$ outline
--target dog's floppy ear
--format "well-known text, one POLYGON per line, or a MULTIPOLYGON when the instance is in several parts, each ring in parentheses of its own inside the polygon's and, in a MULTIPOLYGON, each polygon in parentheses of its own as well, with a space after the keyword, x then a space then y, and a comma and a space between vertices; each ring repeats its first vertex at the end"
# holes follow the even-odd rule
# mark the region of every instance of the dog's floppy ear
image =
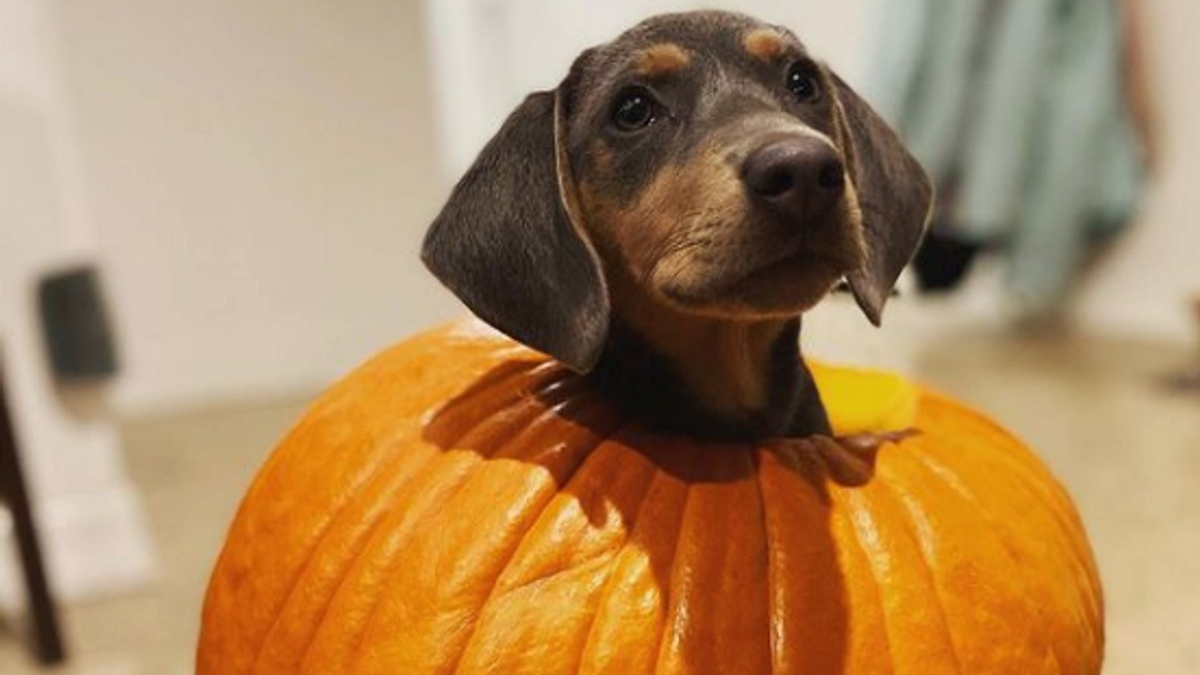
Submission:
POLYGON ((565 116, 558 92, 533 93, 513 112, 454 189, 448 201, 424 238, 422 258, 427 267, 479 317, 518 341, 550 355, 579 373, 592 370, 606 341, 610 310, 608 293, 597 254, 581 226, 577 199, 569 161, 563 146, 565 116))
POLYGON ((852 184, 861 213, 867 252, 866 264, 861 268, 847 275, 848 282, 859 306, 873 324, 879 325, 884 305, 898 277, 916 252, 928 223, 932 201, 932 188, 928 177, 916 159, 909 153, 896 133, 847 85, 835 74, 830 73, 834 86, 839 126, 852 184))

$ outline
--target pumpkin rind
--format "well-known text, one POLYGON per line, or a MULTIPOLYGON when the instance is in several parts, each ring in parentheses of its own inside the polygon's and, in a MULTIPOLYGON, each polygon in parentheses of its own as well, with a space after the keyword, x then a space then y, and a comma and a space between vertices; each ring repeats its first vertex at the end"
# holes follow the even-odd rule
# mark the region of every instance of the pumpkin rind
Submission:
POLYGON ((813 369, 836 431, 847 434, 914 428, 920 433, 881 448, 873 463, 829 439, 717 445, 652 432, 627 419, 555 363, 471 323, 434 329, 380 354, 326 393, 275 450, 243 500, 208 588, 197 660, 199 675, 266 673, 771 673, 1098 674, 1103 650, 1102 599, 1088 542, 1070 499, 1041 463, 1015 439, 977 413, 892 375, 821 367, 813 369))

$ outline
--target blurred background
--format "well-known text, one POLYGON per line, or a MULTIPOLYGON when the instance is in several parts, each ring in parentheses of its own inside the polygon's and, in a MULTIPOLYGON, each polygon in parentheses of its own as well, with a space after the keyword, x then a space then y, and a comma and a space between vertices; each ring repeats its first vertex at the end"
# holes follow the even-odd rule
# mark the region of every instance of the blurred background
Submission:
POLYGON ((0 431, 0 673, 34 673, 56 654, 51 626, 59 625, 68 658, 57 672, 113 675, 190 673, 204 583, 240 494, 271 447, 316 393, 364 358, 421 328, 464 312, 418 263, 417 245, 456 178, 524 92, 554 87, 578 51, 660 11, 713 7, 741 10, 790 27, 901 130, 942 188, 934 231, 880 331, 870 328, 843 297, 832 297, 806 323, 807 349, 821 359, 897 368, 985 409, 1036 447, 1076 496, 1106 579, 1110 673, 1200 673, 1200 549, 1200 395, 1200 235, 1194 217, 1200 185, 1200 5, 1172 0, 824 0, 693 2, 685 0, 0 0, 0 358, 6 419, 0 431))

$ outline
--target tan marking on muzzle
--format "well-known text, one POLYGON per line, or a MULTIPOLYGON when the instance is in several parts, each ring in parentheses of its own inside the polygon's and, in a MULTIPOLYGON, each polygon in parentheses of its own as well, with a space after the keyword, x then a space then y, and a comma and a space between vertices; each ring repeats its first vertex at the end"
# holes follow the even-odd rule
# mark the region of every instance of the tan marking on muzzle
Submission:
MULTIPOLYGON (((746 199, 744 186, 727 164, 729 145, 716 144, 696 152, 686 164, 664 166, 632 200, 620 200, 609 192, 617 184, 602 170, 581 177, 581 199, 590 235, 601 255, 615 298, 625 303, 630 292, 658 301, 676 302, 659 294, 664 287, 702 289, 715 282, 752 273, 755 269, 743 269, 747 256, 767 259, 771 226, 768 215, 758 213, 746 199)), ((824 294, 835 279, 827 268, 840 262, 847 269, 859 267, 864 254, 860 220, 852 195, 837 206, 830 225, 816 229, 804 249, 820 257, 789 280, 811 290, 814 303, 824 294)), ((739 306, 752 307, 762 305, 761 289, 747 288, 745 297, 716 296, 704 311, 728 312, 739 306)), ((824 134, 812 129, 811 134, 833 144, 824 134)))

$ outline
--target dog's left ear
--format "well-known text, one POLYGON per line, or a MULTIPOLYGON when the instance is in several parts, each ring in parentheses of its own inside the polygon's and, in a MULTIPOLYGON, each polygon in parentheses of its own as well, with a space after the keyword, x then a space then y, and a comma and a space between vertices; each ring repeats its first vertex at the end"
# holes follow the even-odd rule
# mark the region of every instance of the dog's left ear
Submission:
POLYGON ((897 134, 836 74, 829 73, 833 82, 840 134, 853 188, 860 209, 867 252, 866 265, 846 276, 859 307, 873 324, 880 325, 883 308, 899 275, 915 254, 928 223, 932 201, 932 185, 922 167, 904 146, 897 134))
POLYGON ((427 267, 479 317, 521 343, 550 355, 577 372, 587 373, 599 358, 607 336, 610 311, 609 298, 599 259, 581 224, 575 185, 562 141, 566 132, 561 90, 533 93, 511 114, 455 188, 425 237, 421 256, 427 267))

